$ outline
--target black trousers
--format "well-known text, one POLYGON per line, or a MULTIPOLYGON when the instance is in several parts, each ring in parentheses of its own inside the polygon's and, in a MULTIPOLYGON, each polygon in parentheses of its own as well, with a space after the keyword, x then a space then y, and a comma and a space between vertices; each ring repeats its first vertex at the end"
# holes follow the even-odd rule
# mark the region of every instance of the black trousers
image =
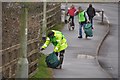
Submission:
POLYGON ((71 26, 74 26, 74 16, 70 16, 69 19, 69 21, 72 20, 72 22, 71 26))
POLYGON ((59 56, 61 64, 62 65, 64 57, 65 50, 63 50, 59 52, 61 54, 58 55, 58 52, 55 53, 58 57, 59 56))

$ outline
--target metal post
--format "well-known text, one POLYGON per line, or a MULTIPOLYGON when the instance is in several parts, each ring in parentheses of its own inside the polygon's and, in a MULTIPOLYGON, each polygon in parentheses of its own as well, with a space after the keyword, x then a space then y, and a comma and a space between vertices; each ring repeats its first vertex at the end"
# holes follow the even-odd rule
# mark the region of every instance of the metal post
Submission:
POLYGON ((21 23, 20 28, 20 57, 18 63, 17 71, 16 76, 16 78, 26 78, 27 80, 28 76, 28 66, 27 53, 27 26, 28 22, 27 24, 28 9, 29 8, 25 7, 21 9, 23 10, 22 11, 20 25, 21 23))
POLYGON ((102 17, 101 21, 103 24, 104 14, 104 10, 102 8, 102 17))
POLYGON ((67 10, 68 12, 67 0, 66 0, 65 11, 65 23, 67 23, 67 10))
MULTIPOLYGON (((2 2, 0 0, 0 67, 2 67, 2 2)), ((2 68, 0 68, 0 80, 2 80, 3 75, 2 74, 2 68)))
POLYGON ((47 4, 46 0, 44 0, 43 13, 43 20, 42 33, 42 39, 45 40, 46 38, 46 31, 47 29, 46 30, 47 26, 46 23, 47 25, 46 20, 46 4, 47 4))

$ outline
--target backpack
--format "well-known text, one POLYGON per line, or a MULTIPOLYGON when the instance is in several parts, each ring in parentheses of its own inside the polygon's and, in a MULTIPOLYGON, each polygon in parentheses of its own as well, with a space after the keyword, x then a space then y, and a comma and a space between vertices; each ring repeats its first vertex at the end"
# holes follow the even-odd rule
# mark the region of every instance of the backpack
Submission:
POLYGON ((59 61, 55 53, 53 52, 51 53, 47 56, 45 61, 48 67, 53 68, 55 68, 60 65, 60 59, 59 61))

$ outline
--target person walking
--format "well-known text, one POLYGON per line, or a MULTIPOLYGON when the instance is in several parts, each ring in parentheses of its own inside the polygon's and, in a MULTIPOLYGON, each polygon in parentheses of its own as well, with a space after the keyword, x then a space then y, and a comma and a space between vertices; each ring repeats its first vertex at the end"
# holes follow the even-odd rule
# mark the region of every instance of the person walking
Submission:
POLYGON ((79 23, 80 27, 79 25, 79 34, 78 38, 82 38, 83 37, 82 34, 82 27, 84 27, 85 26, 87 22, 89 22, 87 14, 81 7, 79 7, 77 13, 76 11, 76 15, 78 15, 79 23))
POLYGON ((42 51, 43 50, 48 47, 48 46, 51 42, 54 46, 54 52, 58 57, 59 55, 60 62, 60 66, 56 67, 61 69, 62 67, 62 65, 64 57, 65 50, 67 47, 68 46, 67 41, 62 32, 56 30, 52 30, 50 31, 49 31, 47 36, 46 41, 43 46, 42 46, 40 50, 42 51))
POLYGON ((89 4, 89 8, 88 6, 86 13, 87 12, 89 19, 89 20, 92 25, 92 30, 93 28, 93 17, 97 14, 95 12, 95 8, 93 8, 92 4, 89 4))
POLYGON ((73 4, 68 11, 67 14, 68 15, 69 13, 70 16, 68 21, 72 20, 72 24, 71 24, 73 31, 75 27, 74 21, 74 18, 76 10, 73 4))

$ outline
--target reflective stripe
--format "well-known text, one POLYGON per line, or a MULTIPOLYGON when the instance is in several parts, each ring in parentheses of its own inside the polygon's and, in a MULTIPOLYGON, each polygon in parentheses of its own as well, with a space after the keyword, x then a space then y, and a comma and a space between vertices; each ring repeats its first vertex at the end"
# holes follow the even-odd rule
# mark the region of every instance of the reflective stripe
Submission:
POLYGON ((65 43, 64 43, 60 46, 65 45, 65 43))
POLYGON ((60 40, 55 40, 58 42, 60 42, 60 40))
POLYGON ((48 37, 46 40, 50 40, 48 37))
POLYGON ((58 47, 54 48, 57 50, 58 50, 58 47))
POLYGON ((47 47, 47 45, 45 44, 42 46, 47 47))
POLYGON ((53 30, 51 31, 55 32, 57 31, 53 30))

